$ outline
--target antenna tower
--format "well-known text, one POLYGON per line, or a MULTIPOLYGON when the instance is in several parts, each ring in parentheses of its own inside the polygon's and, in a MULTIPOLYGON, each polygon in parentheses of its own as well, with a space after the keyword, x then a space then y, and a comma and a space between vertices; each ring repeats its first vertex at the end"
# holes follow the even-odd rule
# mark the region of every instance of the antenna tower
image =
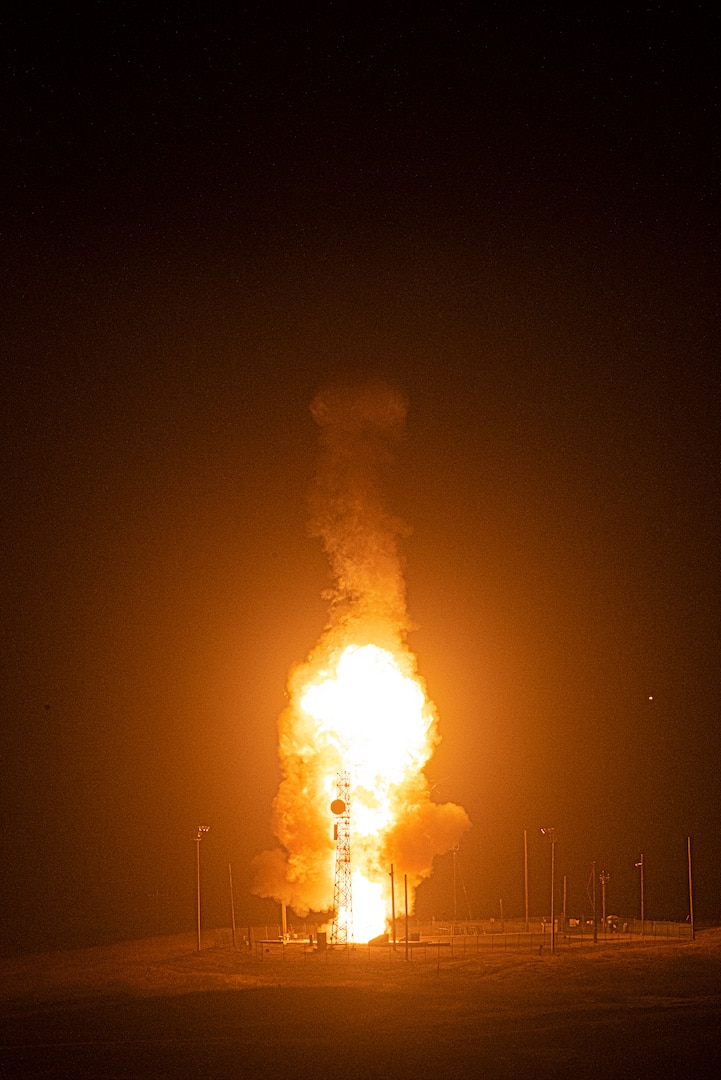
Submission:
POLYGON ((348 944, 353 938, 352 889, 350 833, 350 777, 348 772, 338 772, 337 777, 337 795, 330 808, 336 817, 334 830, 336 842, 334 894, 334 914, 331 931, 331 942, 335 944, 348 944))

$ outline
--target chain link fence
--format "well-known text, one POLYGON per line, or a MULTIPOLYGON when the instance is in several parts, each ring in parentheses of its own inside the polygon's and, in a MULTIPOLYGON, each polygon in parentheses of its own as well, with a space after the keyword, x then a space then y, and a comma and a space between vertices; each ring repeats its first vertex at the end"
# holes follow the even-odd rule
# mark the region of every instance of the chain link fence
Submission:
MULTIPOLYGON (((465 957, 506 953, 545 955, 552 950, 551 926, 542 920, 529 921, 528 929, 523 925, 501 927, 500 923, 454 924, 415 924, 408 934, 408 942, 400 934, 394 943, 386 934, 370 943, 352 943, 340 946, 329 942, 327 932, 312 922, 290 927, 284 938, 279 925, 249 926, 236 935, 236 948, 247 951, 260 961, 317 962, 335 963, 351 960, 364 960, 382 963, 465 957)), ((594 928, 592 920, 557 920, 553 944, 556 952, 620 945, 640 947, 646 944, 692 940, 690 923, 645 920, 642 933, 640 919, 614 920, 605 926, 598 925, 594 928)), ((231 944, 230 931, 220 933, 224 940, 217 945, 231 944)))

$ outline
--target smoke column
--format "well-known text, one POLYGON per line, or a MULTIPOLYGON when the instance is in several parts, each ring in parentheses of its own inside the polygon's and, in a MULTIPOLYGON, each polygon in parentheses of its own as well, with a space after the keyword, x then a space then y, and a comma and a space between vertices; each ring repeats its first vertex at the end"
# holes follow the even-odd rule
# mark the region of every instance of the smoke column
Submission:
POLYGON ((308 703, 324 692, 335 691, 350 655, 357 661, 369 652, 380 659, 377 700, 359 721, 364 733, 353 803, 367 823, 353 838, 353 863, 364 879, 354 880, 354 908, 363 902, 357 887, 376 892, 386 913, 390 913, 388 871, 391 863, 408 877, 411 892, 431 872, 433 857, 453 849, 470 822, 461 806, 432 803, 423 769, 439 740, 435 707, 428 699, 406 639, 410 628, 399 542, 408 528, 389 512, 381 495, 380 474, 405 430, 406 400, 388 384, 377 381, 353 388, 336 387, 323 391, 311 402, 311 413, 320 431, 321 452, 310 496, 310 532, 321 539, 332 571, 327 627, 305 662, 291 670, 288 685, 289 704, 279 718, 279 754, 283 777, 273 805, 273 829, 281 846, 254 859, 255 893, 287 904, 298 914, 329 911, 333 903, 334 845, 329 805, 338 769, 347 767, 348 743, 342 732, 347 718, 336 713, 336 727, 308 703), (392 707, 376 734, 366 732, 371 713, 383 712, 399 684, 401 698, 417 697, 416 719, 406 728, 401 709, 392 707))

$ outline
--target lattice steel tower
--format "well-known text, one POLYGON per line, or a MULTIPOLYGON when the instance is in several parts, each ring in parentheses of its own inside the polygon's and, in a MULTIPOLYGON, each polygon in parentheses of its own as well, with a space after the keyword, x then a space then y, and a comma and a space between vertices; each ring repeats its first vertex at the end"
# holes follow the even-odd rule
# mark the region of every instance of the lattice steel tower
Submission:
POLYGON ((334 830, 336 842, 334 894, 334 914, 331 931, 331 942, 337 944, 348 944, 353 938, 352 890, 350 830, 350 778, 348 772, 339 772, 337 776, 337 797, 331 804, 331 810, 336 817, 334 830))

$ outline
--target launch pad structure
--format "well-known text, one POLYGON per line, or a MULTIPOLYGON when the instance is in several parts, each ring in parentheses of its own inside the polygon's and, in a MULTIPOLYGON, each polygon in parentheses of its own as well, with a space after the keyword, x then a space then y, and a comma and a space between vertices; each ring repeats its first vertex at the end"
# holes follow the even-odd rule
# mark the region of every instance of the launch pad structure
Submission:
POLYGON ((331 804, 331 810, 336 818, 334 829, 336 845, 334 887, 334 913, 331 931, 331 944, 348 945, 353 939, 353 921, 350 829, 350 777, 348 772, 342 771, 337 774, 337 797, 331 804))

